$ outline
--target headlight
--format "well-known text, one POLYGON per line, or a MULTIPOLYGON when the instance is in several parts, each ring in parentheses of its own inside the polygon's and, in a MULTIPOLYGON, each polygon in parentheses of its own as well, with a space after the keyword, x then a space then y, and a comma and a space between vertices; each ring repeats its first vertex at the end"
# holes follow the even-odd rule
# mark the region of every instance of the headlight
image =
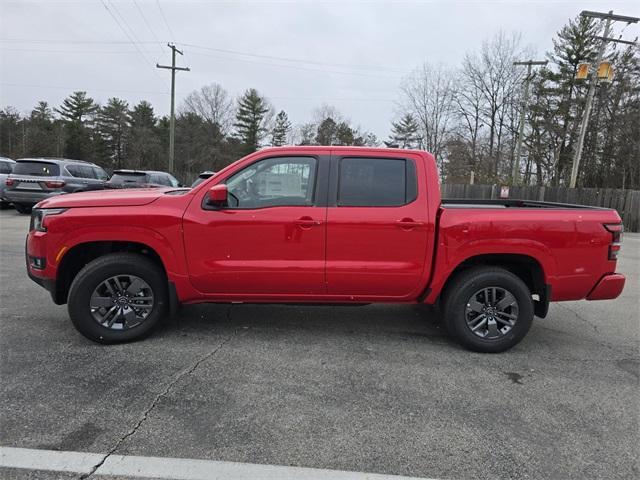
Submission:
POLYGON ((60 214, 66 211, 66 208, 48 209, 42 209, 34 208, 32 211, 30 226, 30 231, 33 230, 44 232, 48 231, 45 225, 44 226, 44 221, 47 216, 56 215, 60 214))

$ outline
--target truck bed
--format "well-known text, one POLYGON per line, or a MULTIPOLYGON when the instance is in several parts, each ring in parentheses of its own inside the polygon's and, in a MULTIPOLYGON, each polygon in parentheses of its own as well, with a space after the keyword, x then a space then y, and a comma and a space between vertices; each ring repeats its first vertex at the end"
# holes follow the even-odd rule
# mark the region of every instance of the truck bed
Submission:
POLYGON ((494 209, 551 209, 571 209, 594 210, 608 210, 610 209, 600 207, 550 202, 528 200, 510 199, 443 199, 441 202, 441 208, 472 208, 485 209, 489 208, 494 209))

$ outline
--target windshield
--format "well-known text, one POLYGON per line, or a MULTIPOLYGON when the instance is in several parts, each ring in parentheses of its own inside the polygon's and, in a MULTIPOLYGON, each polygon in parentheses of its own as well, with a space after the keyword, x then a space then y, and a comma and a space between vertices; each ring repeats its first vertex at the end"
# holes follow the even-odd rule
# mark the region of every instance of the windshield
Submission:
POLYGON ((58 176, 60 172, 59 166, 53 163, 38 161, 18 161, 13 171, 14 174, 17 174, 33 176, 40 176, 44 177, 49 176, 58 176))

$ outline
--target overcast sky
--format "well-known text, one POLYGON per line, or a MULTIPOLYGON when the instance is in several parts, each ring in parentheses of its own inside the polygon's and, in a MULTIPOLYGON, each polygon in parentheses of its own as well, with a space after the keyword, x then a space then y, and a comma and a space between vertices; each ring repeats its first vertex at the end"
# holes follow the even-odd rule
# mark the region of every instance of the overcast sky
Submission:
MULTIPOLYGON (((177 64, 191 67, 191 72, 177 73, 177 105, 190 91, 217 81, 234 96, 253 86, 269 98, 277 110, 284 109, 295 124, 310 120, 314 109, 324 103, 333 105, 355 124, 386 139, 390 121, 396 114, 401 78, 424 61, 457 66, 466 52, 473 50, 499 30, 522 32, 523 44, 531 46, 540 56, 551 47, 553 36, 566 21, 584 9, 640 16, 640 3, 627 1, 470 1, 272 1, 190 1, 150 0, 16 1, 0 0, 0 109, 9 105, 27 113, 39 99, 56 106, 73 90, 84 90, 101 104, 111 96, 121 97, 133 104, 144 98, 150 101, 159 115, 169 113, 169 71, 155 68, 156 62, 168 64, 171 56, 165 42, 174 41, 186 53, 177 64)), ((630 40, 639 34, 638 27, 631 24, 623 34, 630 40)))

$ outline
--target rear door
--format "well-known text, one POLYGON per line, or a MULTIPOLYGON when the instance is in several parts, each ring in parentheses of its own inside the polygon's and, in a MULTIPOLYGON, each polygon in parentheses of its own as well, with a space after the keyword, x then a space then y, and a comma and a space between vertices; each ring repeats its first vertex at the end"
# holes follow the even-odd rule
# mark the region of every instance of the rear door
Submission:
POLYGON ((396 299, 414 294, 422 282, 428 244, 429 227, 426 193, 418 188, 418 175, 424 175, 424 166, 419 157, 410 158, 369 155, 363 156, 354 156, 352 151, 340 156, 339 151, 332 156, 331 183, 327 216, 327 282, 329 294, 353 297, 387 297, 396 299))

